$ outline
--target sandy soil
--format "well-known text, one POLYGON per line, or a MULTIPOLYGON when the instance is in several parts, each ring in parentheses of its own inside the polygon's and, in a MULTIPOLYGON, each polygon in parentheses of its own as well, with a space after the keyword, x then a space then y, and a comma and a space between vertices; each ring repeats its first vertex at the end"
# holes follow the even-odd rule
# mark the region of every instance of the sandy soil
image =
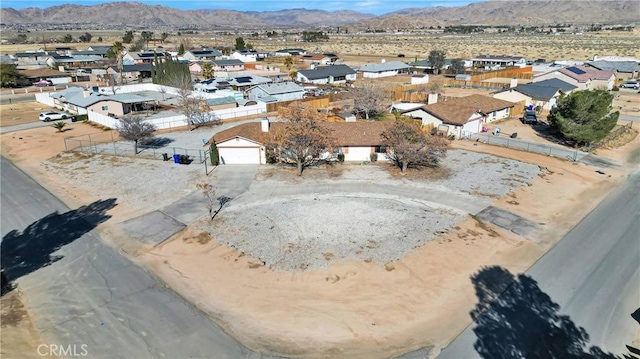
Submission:
POLYGON ((399 261, 381 265, 359 262, 336 263, 327 269, 281 274, 264 267, 262 262, 221 245, 213 239, 202 239, 198 233, 185 233, 143 256, 143 260, 172 287, 218 319, 222 325, 249 347, 305 357, 321 357, 334 356, 361 358, 388 357, 410 349, 433 345, 434 355, 461 331, 470 321, 469 313, 476 301, 469 277, 484 266, 500 265, 515 273, 523 272, 626 177, 624 171, 608 171, 606 176, 595 173, 593 168, 552 158, 484 145, 480 148, 462 140, 457 146, 516 159, 539 164, 545 172, 529 186, 520 188, 493 203, 542 224, 546 231, 535 243, 491 225, 482 225, 496 233, 486 231, 472 218, 458 224, 458 229, 426 244, 399 261))
POLYGON ((32 324, 31 319, 20 298, 21 294, 17 289, 3 296, 0 300, 0 329, 2 333, 0 336, 0 357, 8 359, 37 358, 43 357, 37 353, 38 345, 43 343, 38 332, 32 324))
POLYGON ((39 113, 51 109, 49 106, 33 101, 26 102, 21 102, 10 104, 4 104, 0 105, 0 127, 9 126, 39 121, 39 113))
MULTIPOLYGON (((215 239, 198 238, 199 233, 186 231, 164 245, 141 255, 138 259, 146 264, 173 288, 209 314, 242 342, 252 348, 306 357, 327 357, 382 358, 425 346, 433 346, 435 354, 470 323, 469 312, 477 301, 469 277, 486 265, 500 265, 515 273, 523 272, 581 218, 626 177, 625 169, 606 169, 606 175, 597 174, 594 168, 539 155, 465 141, 456 141, 454 147, 498 155, 541 165, 545 174, 534 180, 531 186, 518 189, 492 203, 543 224, 547 231, 535 243, 493 226, 479 223, 470 218, 458 224, 459 228, 426 244, 401 260, 383 265, 360 262, 337 263, 326 269, 284 273, 272 271, 256 260, 219 244, 215 239)), ((45 171, 40 163, 64 149, 64 134, 57 134, 53 128, 41 128, 1 135, 2 153, 72 207, 92 201, 92 194, 72 188, 64 178, 45 171)), ((640 139, 606 154, 638 163, 640 139)), ((73 135, 95 133, 96 129, 81 123, 69 124, 73 135)))

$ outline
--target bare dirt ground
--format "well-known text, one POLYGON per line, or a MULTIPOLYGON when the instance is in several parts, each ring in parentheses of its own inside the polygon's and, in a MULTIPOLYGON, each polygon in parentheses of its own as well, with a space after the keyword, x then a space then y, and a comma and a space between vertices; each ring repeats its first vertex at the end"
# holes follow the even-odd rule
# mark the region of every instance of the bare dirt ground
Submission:
MULTIPOLYGON (((288 272, 275 271, 266 267, 263 262, 235 250, 196 230, 189 229, 154 250, 139 253, 138 259, 147 265, 173 288, 209 314, 242 342, 252 348, 305 357, 324 357, 383 358, 425 346, 432 346, 434 354, 459 333, 470 321, 469 312, 477 302, 469 277, 486 265, 500 265, 514 273, 522 273, 624 179, 629 168, 607 169, 605 176, 595 172, 596 168, 543 156, 467 141, 455 141, 452 147, 491 154, 539 165, 543 171, 532 183, 493 201, 492 205, 506 209, 538 223, 544 223, 547 229, 537 241, 530 241, 495 226, 467 217, 448 232, 426 243, 400 260, 381 264, 350 260, 333 264, 327 268, 288 272)), ((54 174, 41 164, 64 149, 63 134, 56 134, 53 128, 40 128, 1 135, 2 153, 70 205, 77 206, 94 200, 105 188, 95 187, 76 188, 62 172, 54 174)), ((603 153, 636 168, 640 160, 640 139, 625 146, 603 153)), ((113 214, 121 219, 140 213, 140 209, 123 202, 113 214)), ((70 124, 74 135, 97 132, 95 128, 80 123, 70 124)), ((143 172, 146 167, 133 165, 131 171, 143 172)), ((341 174, 327 174, 327 180, 341 174)), ((326 213, 333 218, 340 214, 326 213)))
POLYGON ((39 121, 39 113, 50 109, 50 107, 35 101, 31 101, 27 102, 21 102, 10 104, 0 104, 0 127, 9 126, 39 121))
POLYGON ((13 291, 4 295, 0 300, 0 329, 2 333, 0 336, 0 357, 9 359, 13 358, 17 359, 22 358, 41 358, 37 351, 38 345, 43 343, 38 332, 33 325, 30 317, 23 305, 20 297, 21 293, 17 290, 13 291))
POLYGON ((614 99, 613 106, 613 110, 618 110, 622 114, 634 116, 640 116, 640 93, 634 92, 635 93, 622 92, 618 92, 614 99))
POLYGON ((461 222, 451 231, 426 244, 400 260, 381 265, 354 261, 334 264, 327 269, 283 273, 266 268, 261 260, 230 248, 200 233, 185 233, 146 255, 144 260, 174 288, 208 312, 213 313, 229 331, 250 347, 267 349, 295 356, 320 357, 335 355, 346 357, 386 357, 423 346, 433 346, 435 353, 459 333, 470 320, 468 314, 476 300, 468 278, 485 265, 500 265, 514 272, 523 272, 602 199, 626 176, 623 170, 610 170, 606 176, 595 173, 593 168, 569 163, 552 158, 485 145, 479 149, 470 142, 456 142, 456 146, 534 163, 543 167, 543 173, 529 186, 521 187, 492 203, 548 227, 547 231, 534 243, 497 227, 469 218, 461 222))

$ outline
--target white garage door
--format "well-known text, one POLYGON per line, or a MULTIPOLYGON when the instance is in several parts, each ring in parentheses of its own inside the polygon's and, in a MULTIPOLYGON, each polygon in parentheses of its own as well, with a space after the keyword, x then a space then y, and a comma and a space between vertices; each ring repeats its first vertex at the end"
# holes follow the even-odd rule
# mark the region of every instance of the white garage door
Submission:
POLYGON ((462 131, 463 134, 468 133, 472 133, 472 134, 480 132, 480 126, 481 122, 479 118, 478 120, 471 121, 467 123, 463 126, 462 131))
POLYGON ((260 153, 259 148, 218 148, 218 151, 221 158, 220 162, 226 164, 260 164, 260 153))

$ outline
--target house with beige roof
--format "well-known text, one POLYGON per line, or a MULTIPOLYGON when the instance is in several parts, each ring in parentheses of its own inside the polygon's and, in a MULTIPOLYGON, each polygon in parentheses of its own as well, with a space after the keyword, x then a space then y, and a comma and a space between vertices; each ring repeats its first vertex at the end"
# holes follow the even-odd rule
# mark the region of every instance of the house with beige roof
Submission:
POLYGON ((553 78, 557 78, 561 80, 577 87, 577 90, 583 90, 602 89, 611 90, 615 84, 616 76, 614 71, 600 70, 589 66, 579 65, 564 67, 541 75, 535 76, 532 81, 534 83, 553 78))
MULTIPOLYGON (((287 126, 287 122, 270 122, 266 118, 260 123, 246 123, 220 132, 214 135, 213 140, 218 150, 221 164, 266 164, 266 149, 264 145, 265 140, 269 134, 284 131, 287 126)), ((336 140, 337 147, 333 149, 335 153, 343 153, 346 161, 369 161, 372 153, 378 153, 378 160, 386 160, 386 152, 381 135, 389 124, 388 122, 375 122, 364 121, 360 122, 325 122, 321 125, 328 128, 336 140)))
POLYGON ((463 138, 475 133, 480 133, 484 124, 510 117, 511 110, 515 105, 514 103, 481 95, 472 95, 470 96, 455 98, 450 98, 444 101, 422 107, 427 114, 422 122, 423 126, 432 126, 440 131, 456 138, 463 138))

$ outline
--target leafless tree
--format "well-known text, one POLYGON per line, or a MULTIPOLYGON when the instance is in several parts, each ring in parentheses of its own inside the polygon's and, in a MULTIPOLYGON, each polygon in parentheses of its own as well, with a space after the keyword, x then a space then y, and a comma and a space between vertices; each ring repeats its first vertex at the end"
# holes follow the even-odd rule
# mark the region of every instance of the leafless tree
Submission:
POLYGON ((192 90, 185 88, 180 88, 178 92, 179 106, 180 111, 186 118, 187 124, 190 131, 197 128, 202 125, 219 119, 218 117, 210 111, 204 103, 203 105, 203 99, 194 94, 192 90))
POLYGON ((366 81, 350 89, 347 97, 353 99, 355 110, 364 114, 366 119, 370 119, 370 115, 374 115, 384 111, 390 103, 389 95, 385 87, 381 84, 369 81, 366 81))
POLYGON ((212 184, 206 183, 199 183, 195 186, 200 190, 207 201, 207 207, 209 216, 212 220, 215 215, 214 212, 216 205, 217 201, 216 196, 216 188, 212 184))
POLYGON ((116 129, 121 137, 126 140, 134 142, 134 153, 138 155, 138 145, 139 141, 144 141, 153 137, 153 134, 156 129, 154 125, 145 121, 143 117, 137 116, 127 116, 120 119, 116 125, 116 129))
POLYGON ((408 167, 434 167, 438 166, 440 161, 446 154, 448 143, 446 139, 439 137, 430 135, 417 123, 409 119, 402 118, 395 120, 394 124, 382 133, 383 142, 390 150, 386 155, 401 171, 404 175, 408 167))
POLYGON ((297 170, 297 175, 301 176, 304 169, 319 161, 322 154, 331 151, 334 146, 334 140, 329 129, 322 124, 326 121, 326 114, 320 114, 313 106, 303 103, 295 102, 280 110, 280 117, 288 121, 284 127, 283 132, 272 132, 265 141, 269 150, 280 162, 287 163, 296 164, 297 170))

